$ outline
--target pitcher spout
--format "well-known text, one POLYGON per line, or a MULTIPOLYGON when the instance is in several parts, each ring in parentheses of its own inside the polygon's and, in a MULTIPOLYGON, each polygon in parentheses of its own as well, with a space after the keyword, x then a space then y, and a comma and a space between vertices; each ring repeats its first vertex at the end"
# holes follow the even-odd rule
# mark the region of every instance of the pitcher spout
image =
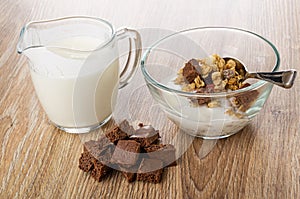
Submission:
POLYGON ((22 53, 26 47, 25 48, 24 37, 25 28, 24 26, 21 30, 19 38, 17 45, 17 51, 19 54, 23 54, 22 53))
POLYGON ((21 30, 19 38, 17 45, 17 51, 20 55, 21 54, 28 49, 35 47, 38 47, 43 46, 41 42, 39 34, 37 28, 34 27, 33 23, 29 23, 25 25, 21 30))

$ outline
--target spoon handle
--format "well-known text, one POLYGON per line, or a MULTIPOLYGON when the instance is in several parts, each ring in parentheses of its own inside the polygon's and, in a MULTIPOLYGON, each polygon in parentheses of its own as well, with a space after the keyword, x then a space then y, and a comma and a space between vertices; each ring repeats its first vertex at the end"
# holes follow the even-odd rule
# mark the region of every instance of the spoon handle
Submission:
POLYGON ((297 72, 296 70, 292 69, 284 71, 268 72, 264 72, 250 73, 246 74, 246 78, 256 78, 262 80, 264 80, 282 87, 285 88, 291 88, 293 85, 297 72))

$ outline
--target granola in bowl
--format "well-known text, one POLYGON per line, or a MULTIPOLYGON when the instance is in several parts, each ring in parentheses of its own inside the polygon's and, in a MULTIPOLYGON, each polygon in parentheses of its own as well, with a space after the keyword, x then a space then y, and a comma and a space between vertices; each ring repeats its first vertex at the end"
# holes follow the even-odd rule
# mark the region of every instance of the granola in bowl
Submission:
MULTIPOLYGON (((224 59, 216 54, 214 54, 206 58, 200 59, 192 59, 187 62, 183 68, 178 71, 178 76, 175 78, 174 83, 181 86, 181 90, 187 92, 200 93, 198 94, 211 93, 226 92, 233 91, 247 87, 252 85, 244 81, 245 77, 245 72, 242 67, 241 63, 233 59, 224 59)), ((244 114, 243 113, 248 110, 256 99, 259 93, 255 90, 246 93, 235 96, 228 96, 229 108, 224 112, 230 115, 234 115, 237 117, 242 118, 244 114)), ((223 106, 220 99, 213 99, 206 97, 199 97, 195 98, 191 98, 192 106, 200 106, 205 105, 209 108, 214 108, 223 106)))

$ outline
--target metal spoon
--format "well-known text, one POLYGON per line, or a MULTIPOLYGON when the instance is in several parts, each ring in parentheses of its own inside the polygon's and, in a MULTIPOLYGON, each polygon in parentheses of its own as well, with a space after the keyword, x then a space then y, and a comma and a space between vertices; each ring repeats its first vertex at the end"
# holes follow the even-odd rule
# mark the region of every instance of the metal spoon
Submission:
POLYGON ((226 62, 231 59, 232 60, 233 60, 244 70, 245 74, 245 76, 243 80, 244 81, 249 78, 254 78, 266 81, 279 86, 287 89, 292 87, 297 74, 297 71, 293 69, 285 70, 286 71, 267 72, 248 72, 248 71, 245 65, 235 58, 228 57, 224 57, 226 58, 223 58, 226 62))

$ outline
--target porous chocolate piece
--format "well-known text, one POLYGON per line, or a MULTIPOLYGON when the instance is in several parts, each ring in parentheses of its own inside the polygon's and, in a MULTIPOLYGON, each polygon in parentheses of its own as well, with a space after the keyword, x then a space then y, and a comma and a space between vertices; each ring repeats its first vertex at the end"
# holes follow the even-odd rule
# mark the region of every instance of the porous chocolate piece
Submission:
POLYGON ((111 162, 119 165, 123 167, 131 167, 135 165, 138 159, 140 150, 140 143, 137 142, 133 140, 120 140, 117 145, 112 156, 111 161, 111 162))
POLYGON ((99 161, 97 159, 93 159, 93 163, 94 167, 91 173, 92 177, 96 180, 100 182, 103 178, 105 176, 112 170, 111 168, 103 164, 99 161))
POLYGON ((154 144, 148 147, 145 147, 144 150, 148 153, 149 153, 162 149, 167 145, 164 144, 154 144))
POLYGON ((214 89, 215 85, 213 84, 207 84, 206 87, 205 93, 213 93, 216 91, 214 89))
POLYGON ((163 171, 163 163, 161 160, 144 158, 142 161, 138 170, 137 176, 137 180, 140 181, 150 182, 155 183, 159 183, 161 180, 162 175, 163 171))
POLYGON ((128 182, 132 182, 136 179, 141 181, 157 183, 161 181, 163 167, 166 166, 175 161, 175 148, 171 145, 153 144, 158 143, 159 131, 154 129, 152 126, 144 125, 140 122, 139 126, 140 128, 136 131, 126 120, 121 123, 119 127, 115 127, 108 133, 100 137, 97 141, 91 140, 85 143, 84 144, 84 150, 79 160, 79 168, 85 172, 89 172, 95 180, 100 181, 110 172, 115 168, 121 172, 128 182), (141 154, 142 151, 145 154, 141 154))
MULTIPOLYGON (((195 98, 191 98, 191 101, 198 104, 199 105, 207 104, 207 103, 211 102, 211 98, 209 97, 199 97, 195 98)), ((206 87, 198 89, 196 92, 197 93, 214 93, 215 89, 214 91, 214 84, 207 84, 206 87)))
POLYGON ((111 142, 115 144, 120 140, 122 140, 128 137, 127 133, 126 133, 119 128, 118 126, 114 126, 113 128, 106 133, 105 134, 105 135, 111 142))
POLYGON ((241 94, 237 96, 235 96, 237 103, 239 107, 239 110, 244 112, 248 110, 251 106, 253 103, 257 98, 259 94, 260 93, 256 90, 252 90, 254 91, 248 91, 241 94))
MULTIPOLYGON (((211 98, 209 97, 191 97, 190 99, 192 103, 200 105, 206 104, 210 102, 211 102, 211 98)), ((198 93, 202 93, 202 91, 198 91, 200 92, 196 92, 198 93)), ((204 87, 203 89, 205 89, 204 87)))
POLYGON ((120 171, 124 177, 125 177, 128 182, 132 182, 135 181, 136 177, 136 174, 139 166, 139 162, 138 162, 133 166, 128 168, 120 166, 121 165, 116 165, 118 171, 120 171))
MULTIPOLYGON (((210 102, 211 102, 211 98, 207 97, 203 97, 201 98, 197 98, 196 101, 197 101, 198 105, 201 105, 206 104, 210 102)), ((195 100, 191 100, 194 102, 195 100)))
POLYGON ((120 169, 123 176, 126 178, 127 182, 131 182, 135 181, 136 177, 136 173, 131 171, 127 171, 127 170, 123 168, 124 169, 120 169))
POLYGON ((158 140, 159 136, 159 131, 154 129, 152 126, 148 125, 144 125, 137 129, 134 134, 130 136, 130 139, 134 139, 135 140, 141 144, 141 147, 145 147, 149 146, 153 143, 158 140))
POLYGON ((139 160, 134 166, 130 167, 124 167, 121 165, 114 165, 117 171, 120 171, 125 178, 129 183, 132 182, 136 180, 136 176, 137 170, 139 166, 139 160))
POLYGON ((145 148, 145 151, 149 154, 147 154, 149 158, 154 159, 158 159, 162 161, 164 167, 169 166, 175 166, 177 165, 176 161, 175 148, 173 145, 169 144, 159 144, 157 145, 152 145, 148 147, 145 148))
POLYGON ((192 59, 187 63, 186 63, 183 69, 183 73, 182 74, 187 82, 190 83, 194 82, 194 80, 199 74, 199 64, 197 60, 193 59, 192 59))
POLYGON ((136 177, 136 173, 133 173, 122 171, 123 176, 125 177, 128 182, 132 182, 135 181, 136 177))
POLYGON ((80 158, 79 161, 79 168, 85 172, 87 172, 91 171, 94 167, 94 165, 92 159, 93 159, 89 152, 87 151, 86 151, 82 153, 80 158))
POLYGON ((97 141, 91 140, 87 142, 84 143, 84 152, 89 152, 91 156, 97 159, 103 163, 106 164, 110 163, 109 162, 115 147, 103 134, 97 141))
POLYGON ((123 132, 125 133, 129 136, 133 134, 134 134, 135 130, 130 124, 129 126, 129 122, 126 120, 125 120, 119 124, 119 129, 123 132))

